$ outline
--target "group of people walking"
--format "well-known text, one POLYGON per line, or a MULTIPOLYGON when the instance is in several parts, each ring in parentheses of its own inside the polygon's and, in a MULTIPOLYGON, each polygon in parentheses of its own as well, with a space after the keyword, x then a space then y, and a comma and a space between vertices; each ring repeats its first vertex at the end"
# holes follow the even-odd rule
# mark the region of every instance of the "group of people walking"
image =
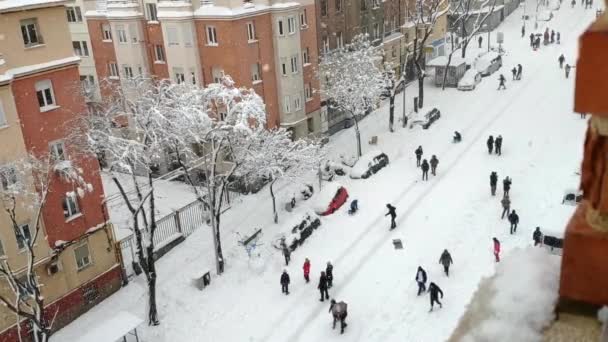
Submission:
POLYGON ((488 152, 491 155, 494 151, 497 155, 501 156, 502 152, 502 145, 503 139, 502 135, 498 135, 495 139, 491 134, 486 141, 488 152))
POLYGON ((421 168, 422 172, 422 180, 428 181, 428 173, 430 169, 432 175, 436 177, 436 170, 439 163, 438 158, 434 155, 431 156, 430 162, 425 159, 422 160, 423 150, 420 145, 415 151, 417 166, 421 168))
POLYGON ((513 80, 521 80, 521 79, 523 68, 521 64, 517 64, 517 66, 513 67, 511 71, 512 73, 513 80))
MULTIPOLYGON (((427 280, 427 274, 425 270, 419 265, 415 277, 418 287, 418 291, 417 295, 420 296, 425 292, 429 292, 430 298, 430 310, 428 311, 433 311, 434 307, 434 304, 438 304, 440 308, 442 308, 442 304, 439 299, 439 298, 443 299, 444 293, 438 285, 431 281, 427 290, 426 286, 427 280)), ((444 272, 449 278, 449 270, 450 266, 453 262, 452 258, 450 254, 446 248, 440 256, 439 263, 443 265, 444 272)))
POLYGON ((565 72, 565 77, 568 78, 571 70, 574 67, 569 64, 566 63, 564 67, 565 59, 565 58, 563 54, 562 54, 558 57, 558 61, 560 69, 563 68, 565 72))

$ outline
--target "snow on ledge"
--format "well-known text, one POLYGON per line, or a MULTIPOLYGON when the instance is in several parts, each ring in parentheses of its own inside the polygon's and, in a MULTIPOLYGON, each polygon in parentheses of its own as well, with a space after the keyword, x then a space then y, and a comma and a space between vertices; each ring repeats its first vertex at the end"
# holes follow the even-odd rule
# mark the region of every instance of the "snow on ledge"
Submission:
POLYGON ((65 0, 2 0, 0 3, 0 13, 22 10, 47 7, 58 6, 69 1, 65 0))
POLYGON ((24 76, 30 74, 48 70, 67 65, 71 64, 75 64, 80 62, 80 57, 76 56, 72 56, 66 58, 55 60, 48 62, 20 67, 7 70, 6 74, 15 77, 24 76))

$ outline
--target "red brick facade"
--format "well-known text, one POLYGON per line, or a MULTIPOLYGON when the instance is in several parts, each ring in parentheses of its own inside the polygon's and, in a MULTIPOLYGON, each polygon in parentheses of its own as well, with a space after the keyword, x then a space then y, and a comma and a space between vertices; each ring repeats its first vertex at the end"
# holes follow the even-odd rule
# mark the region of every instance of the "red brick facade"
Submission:
POLYGON ((144 30, 144 39, 146 43, 146 49, 148 57, 150 74, 160 79, 169 79, 169 71, 166 63, 155 63, 155 45, 162 46, 166 61, 166 52, 164 49, 164 44, 161 23, 150 23, 144 20, 140 23, 142 23, 144 30))
POLYGON ((320 109, 320 98, 319 93, 320 87, 319 80, 317 76, 318 69, 319 53, 317 45, 317 20, 315 12, 315 4, 302 7, 306 14, 307 25, 308 27, 300 31, 301 43, 302 51, 308 51, 310 63, 311 64, 303 68, 304 72, 303 76, 305 87, 308 83, 311 86, 313 93, 312 99, 305 102, 305 110, 307 114, 312 113, 320 109))
POLYGON ((108 20, 103 19, 87 18, 87 24, 90 38, 91 46, 94 56, 95 64, 98 76, 100 87, 101 96, 104 98, 112 94, 112 88, 110 84, 115 85, 119 84, 119 80, 109 80, 110 72, 108 66, 110 62, 116 63, 117 59, 112 41, 104 41, 103 36, 102 25, 109 25, 108 20))

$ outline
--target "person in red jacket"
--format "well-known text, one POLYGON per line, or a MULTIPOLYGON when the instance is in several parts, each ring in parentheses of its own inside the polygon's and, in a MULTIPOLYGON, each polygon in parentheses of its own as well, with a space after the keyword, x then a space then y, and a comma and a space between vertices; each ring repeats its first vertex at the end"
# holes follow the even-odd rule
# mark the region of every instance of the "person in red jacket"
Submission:
POLYGON ((493 239, 494 245, 494 249, 495 261, 498 262, 500 261, 500 255, 499 257, 500 249, 500 243, 498 239, 494 237, 493 239))
POLYGON ((310 262, 308 258, 306 258, 303 267, 304 277, 307 283, 309 282, 310 266, 310 262))

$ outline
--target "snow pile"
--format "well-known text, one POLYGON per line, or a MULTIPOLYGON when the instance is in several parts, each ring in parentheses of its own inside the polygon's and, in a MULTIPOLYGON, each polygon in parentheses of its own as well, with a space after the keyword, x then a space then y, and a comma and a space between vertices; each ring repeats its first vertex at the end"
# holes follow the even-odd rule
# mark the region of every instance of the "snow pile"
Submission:
POLYGON ((342 186, 342 185, 336 182, 329 182, 324 184, 320 192, 315 196, 316 198, 314 205, 314 209, 317 214, 321 214, 325 212, 335 197, 338 191, 342 186))
POLYGON ((499 53, 494 51, 491 51, 479 56, 476 61, 475 64, 475 69, 480 72, 485 72, 490 66, 491 65, 493 60, 499 56, 499 53))
POLYGON ((375 163, 374 158, 382 154, 381 150, 373 150, 360 157, 360 158, 351 170, 350 175, 351 178, 361 178, 363 174, 367 172, 371 167, 375 163))
POLYGON ((521 342, 542 340, 542 331, 554 318, 554 307, 558 298, 560 258, 549 254, 543 249, 532 247, 524 249, 516 249, 498 264, 495 276, 492 283, 493 297, 487 305, 490 313, 462 340, 466 342, 483 341, 517 341, 521 342))

